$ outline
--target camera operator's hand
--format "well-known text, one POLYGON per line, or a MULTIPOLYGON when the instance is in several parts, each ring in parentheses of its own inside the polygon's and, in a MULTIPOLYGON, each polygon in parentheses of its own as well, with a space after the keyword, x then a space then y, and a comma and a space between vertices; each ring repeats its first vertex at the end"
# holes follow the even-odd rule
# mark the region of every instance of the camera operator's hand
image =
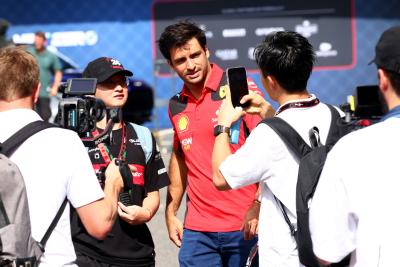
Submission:
POLYGON ((268 101, 266 101, 264 97, 250 90, 248 95, 243 96, 243 97, 240 102, 243 103, 250 101, 250 105, 249 107, 245 109, 246 113, 253 114, 257 114, 263 119, 271 117, 273 117, 275 113, 274 109, 268 101))
POLYGON ((120 192, 121 191, 122 191, 124 187, 124 182, 121 174, 119 168, 119 166, 115 164, 115 159, 109 163, 105 172, 105 184, 109 184, 116 185, 120 192))
POLYGON ((143 207, 135 205, 130 206, 126 206, 122 203, 118 201, 118 213, 121 219, 122 219, 132 225, 142 224, 147 222, 152 218, 150 209, 143 207))

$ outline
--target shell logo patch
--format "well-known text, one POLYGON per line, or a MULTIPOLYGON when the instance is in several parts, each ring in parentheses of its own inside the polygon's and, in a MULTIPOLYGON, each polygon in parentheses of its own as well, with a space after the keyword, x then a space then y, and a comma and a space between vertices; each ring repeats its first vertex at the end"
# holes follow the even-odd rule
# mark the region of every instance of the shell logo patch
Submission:
POLYGON ((224 85, 220 87, 219 90, 219 95, 221 99, 225 98, 226 94, 226 90, 228 90, 228 85, 224 85))
POLYGON ((180 132, 186 131, 188 128, 189 120, 187 116, 186 115, 182 115, 178 120, 177 127, 178 125, 177 129, 178 128, 180 132))

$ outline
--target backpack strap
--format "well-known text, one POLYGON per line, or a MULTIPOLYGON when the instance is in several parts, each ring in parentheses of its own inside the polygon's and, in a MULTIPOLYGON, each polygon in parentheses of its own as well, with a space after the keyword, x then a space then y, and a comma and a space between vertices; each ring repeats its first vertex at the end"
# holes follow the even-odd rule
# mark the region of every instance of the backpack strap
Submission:
POLYGON ((311 150, 311 148, 303 139, 292 126, 282 119, 278 117, 273 117, 271 118, 267 118, 260 122, 267 124, 270 128, 274 130, 282 140, 296 156, 299 160, 311 150))
MULTIPOLYGON (((261 123, 265 123, 275 131, 281 139, 289 148, 295 155, 299 160, 310 151, 311 151, 311 147, 309 146, 292 126, 282 119, 278 117, 274 117, 265 119, 261 123)), ((293 237, 296 238, 296 230, 295 226, 291 223, 289 218, 287 214, 286 208, 282 202, 274 195, 274 198, 277 203, 293 237)))
POLYGON ((45 250, 45 245, 50 236, 52 232, 56 226, 61 216, 65 209, 66 205, 68 201, 67 197, 66 197, 63 202, 54 218, 46 232, 41 240, 38 244, 40 248, 42 251, 43 253, 45 250))
POLYGON ((340 128, 338 124, 339 121, 341 117, 340 114, 336 108, 329 104, 326 104, 330 110, 331 114, 331 122, 328 134, 326 141, 326 145, 329 147, 333 146, 342 135, 340 132, 340 128))
MULTIPOLYGON (((292 126, 282 119, 278 117, 269 118, 265 119, 260 123, 265 123, 273 129, 296 156, 299 160, 300 159, 313 149, 303 140, 303 139, 298 133, 292 126)), ((326 104, 330 110, 332 118, 330 127, 328 135, 326 142, 327 145, 333 144, 339 139, 340 135, 339 127, 337 127, 337 123, 341 116, 340 115, 336 108, 328 104, 326 104)), ((296 238, 296 230, 293 224, 291 223, 286 211, 286 208, 282 202, 274 195, 274 198, 277 203, 288 226, 290 230, 292 236, 296 238)), ((320 145, 320 140, 315 139, 315 133, 319 134, 318 133, 318 128, 314 127, 309 130, 310 142, 316 141, 314 147, 320 145)))
POLYGON ((130 123, 133 127, 138 137, 145 155, 146 163, 148 162, 152 155, 153 147, 153 139, 150 130, 146 127, 132 123, 130 123))
MULTIPOLYGON (((29 123, 19 130, 6 140, 4 143, 0 144, 0 152, 8 157, 9 157, 17 150, 19 146, 23 143, 30 137, 38 132, 51 127, 58 127, 54 124, 50 123, 40 120, 29 123)), ((38 244, 42 251, 44 252, 44 248, 47 241, 58 222, 63 212, 68 201, 66 197, 63 202, 53 220, 42 239, 38 244)))
POLYGON ((292 224, 287 214, 286 209, 283 203, 273 194, 274 198, 278 205, 285 220, 290 230, 291 235, 294 237, 295 237, 297 231, 294 225, 295 224, 292 224))
POLYGON ((56 125, 40 120, 36 121, 35 121, 28 124, 23 127, 9 138, 3 143, 0 146, 0 152, 8 157, 9 157, 14 153, 16 149, 30 137, 36 133, 42 130, 52 127, 57 127, 56 125))

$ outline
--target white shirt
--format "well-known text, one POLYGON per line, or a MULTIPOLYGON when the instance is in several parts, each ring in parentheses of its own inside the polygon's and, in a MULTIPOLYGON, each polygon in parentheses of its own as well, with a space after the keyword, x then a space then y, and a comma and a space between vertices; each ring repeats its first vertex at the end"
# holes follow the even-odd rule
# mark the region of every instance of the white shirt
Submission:
POLYGON ((400 118, 392 118, 347 135, 337 143, 329 154, 313 198, 310 210, 310 226, 315 254, 320 258, 332 262, 337 262, 345 256, 355 250, 352 254, 351 266, 377 266, 384 267, 399 266, 399 250, 400 230, 399 226, 400 216, 399 210, 400 196, 399 192, 400 180, 400 163, 399 159, 400 145, 400 118))
MULTIPOLYGON (((104 193, 99 185, 86 150, 77 134, 69 130, 58 128, 50 128, 37 133, 22 144, 10 158, 19 168, 24 178, 29 205, 32 235, 35 240, 40 241, 45 233, 66 196, 71 204, 76 208, 90 203, 104 197, 104 193)), ((71 238, 69 214, 70 207, 67 205, 63 214, 47 242, 44 255, 40 259, 40 266, 76 266, 74 262, 76 258, 71 238)), ((15 109, 7 111, 0 112, 0 142, 3 142, 18 130, 30 122, 40 120, 39 114, 30 109, 15 109)))
MULTIPOLYGON (((288 215, 292 223, 296 223, 296 186, 298 170, 298 163, 281 139, 267 124, 260 124, 253 130, 243 146, 234 154, 230 155, 220 166, 220 170, 231 188, 239 188, 253 183, 260 182, 262 186, 259 226, 259 256, 260 266, 300 266, 295 241, 291 235, 289 228, 274 198, 273 193, 286 206, 288 215)), ((324 143, 330 127, 331 115, 329 108, 322 103, 310 108, 293 108, 282 111, 278 116, 288 122, 303 138, 309 144, 308 132, 311 127, 318 126, 322 143, 324 143)))

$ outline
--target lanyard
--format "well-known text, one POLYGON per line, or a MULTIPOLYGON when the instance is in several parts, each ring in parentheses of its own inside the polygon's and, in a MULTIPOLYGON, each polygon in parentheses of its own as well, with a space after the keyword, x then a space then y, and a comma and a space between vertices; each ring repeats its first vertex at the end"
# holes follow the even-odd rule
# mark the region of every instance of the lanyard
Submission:
POLYGON ((292 108, 307 108, 312 107, 320 103, 320 100, 317 98, 313 98, 315 99, 308 100, 304 100, 292 102, 287 103, 278 108, 278 109, 275 114, 275 116, 284 111, 285 110, 292 108))
MULTIPOLYGON (((124 123, 122 121, 122 131, 121 138, 122 140, 119 151, 118 156, 119 159, 124 160, 126 159, 126 152, 127 136, 128 132, 124 123)), ((104 143, 100 143, 98 146, 99 149, 102 157, 106 164, 109 164, 114 158, 110 150, 104 143)), ((93 132, 93 136, 96 137, 99 133, 97 129, 96 128, 93 132)))
POLYGON ((400 105, 397 106, 392 109, 381 118, 380 121, 383 121, 389 118, 394 117, 400 117, 400 105))

